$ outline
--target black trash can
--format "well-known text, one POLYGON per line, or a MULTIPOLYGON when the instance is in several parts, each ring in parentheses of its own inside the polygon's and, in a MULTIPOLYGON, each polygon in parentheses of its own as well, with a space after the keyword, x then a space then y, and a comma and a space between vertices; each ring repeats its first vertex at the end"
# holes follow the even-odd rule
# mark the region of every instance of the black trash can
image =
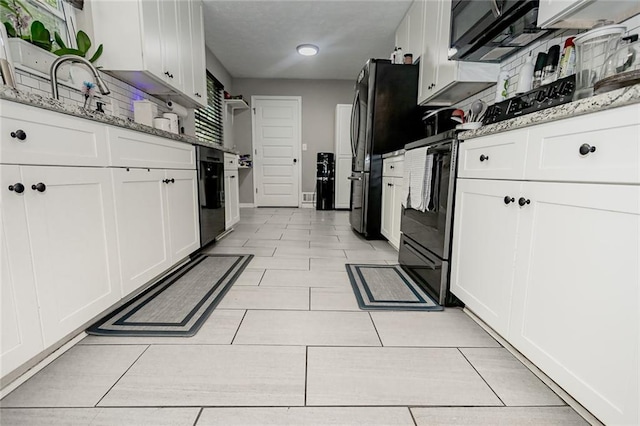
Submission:
POLYGON ((334 153, 327 153, 321 152, 317 154, 316 196, 316 210, 330 210, 334 209, 334 192, 335 174, 334 153))

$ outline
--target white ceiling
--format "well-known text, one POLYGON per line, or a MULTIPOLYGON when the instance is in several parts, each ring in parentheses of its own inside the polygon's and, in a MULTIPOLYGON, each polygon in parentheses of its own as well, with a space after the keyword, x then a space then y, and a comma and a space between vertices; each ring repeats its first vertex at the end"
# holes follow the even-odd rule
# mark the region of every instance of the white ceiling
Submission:
POLYGON ((413 0, 262 0, 258 1, 240 0, 204 0, 204 16, 206 44, 234 78, 347 79, 353 81, 368 58, 388 58, 394 46, 395 31, 413 0), (316 57, 303 57, 295 51, 296 46, 304 43, 316 44, 321 49, 316 57))

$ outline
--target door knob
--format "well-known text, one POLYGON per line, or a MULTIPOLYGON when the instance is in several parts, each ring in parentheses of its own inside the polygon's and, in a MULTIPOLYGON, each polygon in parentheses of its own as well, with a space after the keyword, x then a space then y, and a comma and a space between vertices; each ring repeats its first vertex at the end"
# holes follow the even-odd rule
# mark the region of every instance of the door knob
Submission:
POLYGON ((12 138, 16 138, 23 141, 24 140, 25 140, 27 135, 26 134, 23 130, 19 129, 14 132, 11 132, 10 135, 12 138))
POLYGON ((505 196, 504 199, 504 203, 508 205, 509 204, 512 202, 515 202, 515 199, 513 197, 505 196))
POLYGON ((521 206, 525 206, 526 204, 530 204, 530 200, 528 199, 523 198, 525 197, 520 197, 518 201, 518 204, 521 206))
POLYGON ((32 190, 36 190, 39 192, 43 192, 46 190, 46 186, 44 183, 40 182, 40 183, 33 185, 31 187, 32 190))
POLYGON ((9 185, 8 189, 11 191, 13 191, 19 194, 24 192, 25 187, 24 186, 24 185, 20 183, 17 183, 13 185, 9 185))
POLYGON ((586 144, 582 144, 579 149, 579 153, 584 156, 585 156, 590 153, 592 153, 596 151, 596 147, 585 143, 586 144))

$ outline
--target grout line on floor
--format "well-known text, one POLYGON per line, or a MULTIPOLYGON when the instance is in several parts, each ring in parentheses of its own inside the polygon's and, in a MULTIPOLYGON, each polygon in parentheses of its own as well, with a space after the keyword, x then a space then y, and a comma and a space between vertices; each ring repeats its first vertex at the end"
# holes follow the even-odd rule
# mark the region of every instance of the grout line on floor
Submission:
POLYGON ((305 378, 304 399, 304 406, 307 406, 307 395, 308 375, 308 351, 309 347, 305 345, 305 378))
POLYGON ((411 409, 411 407, 407 407, 407 409, 408 409, 412 420, 414 424, 414 426, 418 426, 417 422, 411 409))
POLYGON ((192 426, 196 426, 203 412, 204 408, 205 407, 200 407, 200 408, 194 422, 192 426))
POLYGON ((249 309, 245 309, 245 311, 240 321, 232 339, 229 345, 233 345, 233 344, 241 326, 247 314, 248 310, 249 309))
POLYGON ((485 383, 494 394, 505 407, 507 407, 507 406, 502 399, 497 393, 491 386, 484 377, 476 368, 466 356, 462 351, 460 348, 457 348, 458 351, 462 356, 485 383))
POLYGON ((266 269, 263 270, 258 283, 258 285, 259 287, 263 279, 266 272, 266 269))
POLYGON ((365 311, 367 312, 374 329, 379 340, 381 348, 382 347, 384 347, 384 345, 382 341, 372 316, 370 311, 365 311))
POLYGON ((311 311, 312 302, 311 301, 311 287, 308 288, 309 292, 309 299, 308 304, 309 302, 309 309, 307 310, 311 311))
POLYGON ((123 373, 109 388, 96 403, 94 406, 96 408, 105 408, 103 407, 99 407, 100 402, 106 397, 106 396, 117 384, 127 373, 146 352, 151 346, 150 343, 141 353, 131 364, 123 373))

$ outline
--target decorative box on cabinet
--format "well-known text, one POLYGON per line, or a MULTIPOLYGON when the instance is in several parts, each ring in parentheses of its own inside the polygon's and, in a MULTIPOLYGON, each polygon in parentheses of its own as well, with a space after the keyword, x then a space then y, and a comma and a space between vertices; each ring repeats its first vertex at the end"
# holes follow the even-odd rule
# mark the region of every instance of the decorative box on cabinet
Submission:
POLYGON ((394 248, 399 249, 400 241, 400 222, 402 210, 403 178, 403 174, 404 154, 399 156, 387 158, 383 162, 383 176, 381 226, 381 232, 387 239, 394 248))
POLYGON ((635 424, 639 423, 638 360, 639 339, 640 227, 640 105, 633 105, 464 141, 460 146, 469 154, 476 146, 482 148, 499 145, 513 132, 524 150, 511 150, 515 157, 510 167, 483 171, 482 179, 466 170, 462 161, 457 187, 452 260, 452 292, 482 319, 605 424, 635 424), (597 149, 585 149, 584 144, 597 149))
POLYGON ((108 2, 96 1, 88 5, 87 11, 90 15, 95 39, 100 41, 104 46, 104 51, 99 64, 109 73, 133 85, 146 93, 163 96, 178 95, 180 102, 192 107, 206 106, 206 71, 203 60, 205 56, 204 41, 200 1, 196 0, 113 0, 108 2), (124 31, 113 31, 113 22, 128 30, 124 31))
POLYGON ((239 180, 237 155, 226 153, 224 155, 224 175, 225 183, 224 187, 225 195, 225 228, 229 229, 234 225, 239 222, 240 218, 239 203, 239 180))

